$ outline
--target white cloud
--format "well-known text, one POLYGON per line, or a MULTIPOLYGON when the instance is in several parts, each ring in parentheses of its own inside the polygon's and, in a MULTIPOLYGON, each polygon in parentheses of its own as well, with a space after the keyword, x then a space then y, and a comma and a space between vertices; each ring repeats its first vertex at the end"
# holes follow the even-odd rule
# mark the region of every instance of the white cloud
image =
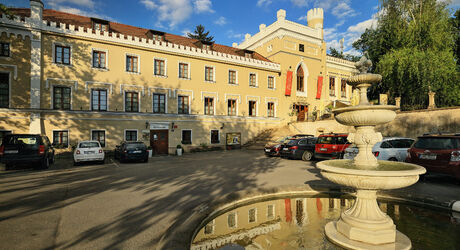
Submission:
POLYGON ((235 31, 231 30, 230 30, 226 32, 228 38, 232 39, 236 39, 242 41, 243 41, 244 37, 244 34, 242 33, 236 33, 235 31))
POLYGON ((212 13, 215 11, 212 9, 212 5, 211 0, 195 0, 194 3, 194 7, 197 13, 201 13, 208 12, 212 13))
POLYGON ((226 24, 227 22, 226 18, 222 16, 220 17, 216 20, 213 22, 217 25, 218 25, 222 26, 226 24))
POLYGON ((307 16, 305 15, 300 17, 299 16, 298 21, 303 21, 307 22, 307 16))
POLYGON ((373 17, 372 18, 361 22, 355 25, 349 26, 347 30, 347 32, 363 33, 367 28, 375 28, 377 24, 377 15, 373 15, 373 17))
POLYGON ((324 38, 326 40, 336 39, 338 35, 337 30, 336 28, 327 28, 323 30, 324 38))
POLYGON ((345 1, 338 3, 332 10, 332 14, 338 18, 340 18, 356 16, 357 14, 355 10, 351 8, 349 4, 345 1))
MULTIPOLYGON (((164 27, 163 23, 167 23, 170 28, 174 28, 178 24, 182 22, 190 17, 192 13, 192 8, 190 0, 158 0, 154 1, 152 0, 147 1, 154 4, 146 3, 151 6, 156 6, 153 11, 157 12, 157 22, 155 25, 158 27, 164 27)), ((140 3, 145 5, 145 1, 140 3)))
POLYGON ((266 6, 270 5, 272 2, 272 0, 258 0, 257 2, 257 6, 259 7, 266 6))
POLYGON ((153 10, 158 7, 157 6, 152 0, 142 0, 140 2, 148 9, 153 10))
POLYGON ((188 37, 188 33, 192 33, 191 30, 187 29, 183 29, 185 30, 182 30, 182 36, 187 37, 188 37))
POLYGON ((50 0, 46 2, 53 8, 55 8, 55 9, 66 4, 72 4, 77 5, 82 7, 93 8, 94 8, 95 4, 93 0, 50 0))
POLYGON ((304 7, 308 5, 308 0, 291 0, 292 4, 293 4, 298 7, 304 7))

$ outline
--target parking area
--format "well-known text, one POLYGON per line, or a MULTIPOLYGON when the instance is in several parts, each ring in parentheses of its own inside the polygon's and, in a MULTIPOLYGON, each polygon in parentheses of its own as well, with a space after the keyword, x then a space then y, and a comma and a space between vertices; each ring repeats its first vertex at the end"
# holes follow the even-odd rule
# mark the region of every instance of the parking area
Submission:
MULTIPOLYGON (((266 157, 262 150, 235 150, 186 154, 180 157, 174 156, 163 156, 150 158, 148 163, 121 163, 107 158, 105 165, 91 165, 73 166, 72 159, 58 159, 50 169, 39 171, 24 168, 7 171, 0 171, 0 241, 2 249, 70 249, 156 248, 160 239, 171 226, 180 222, 193 211, 212 205, 215 201, 243 191, 256 190, 260 192, 272 192, 282 190, 325 190, 338 187, 321 177, 313 162, 281 159, 277 157, 266 157)), ((446 204, 455 199, 460 200, 460 186, 448 180, 430 179, 405 189, 383 195, 390 195, 428 200, 432 199, 446 204)))

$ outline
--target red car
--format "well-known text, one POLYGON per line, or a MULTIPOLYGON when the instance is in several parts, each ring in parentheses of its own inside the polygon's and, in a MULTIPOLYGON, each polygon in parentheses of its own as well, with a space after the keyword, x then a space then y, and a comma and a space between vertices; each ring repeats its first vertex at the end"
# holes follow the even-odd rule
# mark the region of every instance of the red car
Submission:
POLYGON ((315 146, 315 150, 314 157, 317 159, 342 159, 344 154, 345 149, 351 144, 347 140, 348 134, 334 133, 328 134, 322 134, 319 136, 315 146))
POLYGON ((436 173, 448 175, 455 177, 458 180, 460 180, 460 134, 426 134, 418 138, 408 151, 408 155, 405 162, 413 163, 425 167, 428 173, 436 173))

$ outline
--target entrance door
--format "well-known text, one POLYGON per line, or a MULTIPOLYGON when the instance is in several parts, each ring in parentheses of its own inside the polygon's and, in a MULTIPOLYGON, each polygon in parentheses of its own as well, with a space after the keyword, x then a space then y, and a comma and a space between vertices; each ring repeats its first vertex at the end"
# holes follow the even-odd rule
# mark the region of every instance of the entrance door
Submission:
POLYGON ((154 155, 155 154, 168 154, 168 130, 150 130, 150 144, 153 150, 154 155))
POLYGON ((308 112, 308 106, 306 105, 295 105, 295 107, 297 114, 297 121, 305 121, 307 110, 308 112))

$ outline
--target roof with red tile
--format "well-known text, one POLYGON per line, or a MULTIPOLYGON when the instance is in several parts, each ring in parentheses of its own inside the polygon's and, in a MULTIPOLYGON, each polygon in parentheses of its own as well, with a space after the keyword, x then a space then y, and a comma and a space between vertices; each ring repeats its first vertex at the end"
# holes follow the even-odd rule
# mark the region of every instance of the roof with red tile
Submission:
MULTIPOLYGON (((43 9, 43 20, 51 22, 62 23, 88 28, 92 28, 92 21, 91 17, 89 17, 48 9, 43 9)), ((114 32, 127 35, 148 39, 147 33, 150 29, 141 28, 110 21, 110 32, 114 32)), ((195 39, 168 33, 164 33, 164 40, 171 43, 192 47, 199 48, 199 41, 195 39)), ((244 50, 214 43, 211 50, 223 53, 245 57, 244 50)), ((30 9, 26 8, 11 8, 10 11, 16 15, 24 17, 30 17, 30 9)), ((255 52, 253 52, 253 59, 270 62, 270 60, 255 52)))

